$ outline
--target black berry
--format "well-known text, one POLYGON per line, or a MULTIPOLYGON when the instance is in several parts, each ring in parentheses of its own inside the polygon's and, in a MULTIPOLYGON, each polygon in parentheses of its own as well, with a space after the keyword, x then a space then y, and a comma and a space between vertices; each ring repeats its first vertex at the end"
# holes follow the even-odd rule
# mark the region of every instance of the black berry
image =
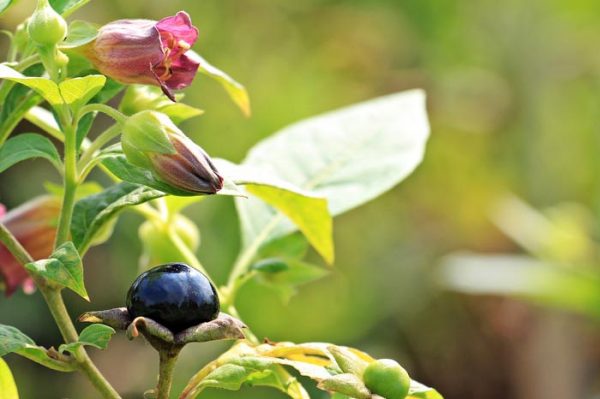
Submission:
POLYGON ((128 292, 126 303, 129 314, 134 318, 142 316, 152 319, 168 328, 175 333, 179 332, 189 327, 215 319, 219 313, 220 305, 217 293, 215 288, 204 274, 182 263, 171 263, 155 267, 141 274, 133 283, 128 292))

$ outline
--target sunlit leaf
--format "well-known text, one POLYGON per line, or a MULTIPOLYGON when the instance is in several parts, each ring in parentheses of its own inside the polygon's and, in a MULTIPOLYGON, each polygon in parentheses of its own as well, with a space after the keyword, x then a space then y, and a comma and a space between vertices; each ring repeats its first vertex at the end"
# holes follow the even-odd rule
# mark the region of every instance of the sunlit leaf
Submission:
MULTIPOLYGON (((375 198, 393 187, 409 175, 422 160, 429 129, 425 107, 425 97, 422 91, 415 90, 376 99, 296 123, 257 144, 249 153, 242 165, 261 171, 264 175, 272 176, 328 200, 329 211, 335 216, 375 198)), ((240 215, 244 247, 256 245, 256 240, 268 241, 289 234, 298 228, 288 220, 277 220, 279 214, 274 208, 255 198, 245 201, 237 200, 236 204, 240 215)))
POLYGON ((202 57, 195 52, 193 57, 197 57, 200 61, 199 72, 206 75, 219 82, 225 89, 231 98, 238 106, 244 114, 244 115, 249 116, 251 112, 249 96, 245 87, 236 81, 230 76, 212 65, 202 57))
POLYGON ((63 100, 59 90, 58 85, 48 78, 38 77, 32 77, 26 76, 9 67, 5 64, 0 64, 0 79, 4 79, 23 84, 24 85, 32 89, 42 96, 49 103, 54 106, 62 104, 63 100))
POLYGON ((60 92, 65 103, 71 106, 75 110, 86 104, 89 101, 102 89, 106 81, 106 77, 102 75, 88 75, 88 76, 76 78, 68 79, 60 83, 59 86, 60 92))
POLYGON ((0 399, 18 399, 19 397, 17 389, 12 373, 10 369, 4 360, 0 358, 0 399))

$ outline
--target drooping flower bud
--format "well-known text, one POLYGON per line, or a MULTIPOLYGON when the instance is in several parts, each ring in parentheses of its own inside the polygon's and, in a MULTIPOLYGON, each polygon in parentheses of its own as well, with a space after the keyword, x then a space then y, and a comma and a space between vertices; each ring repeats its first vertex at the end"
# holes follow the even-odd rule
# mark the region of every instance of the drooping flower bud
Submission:
POLYGON ((150 170, 158 178, 175 188, 194 194, 215 194, 223 187, 223 179, 204 150, 187 137, 166 115, 159 112, 147 110, 138 113, 128 118, 123 127, 123 132, 121 142, 123 150, 129 162, 137 166, 150 170))
MULTIPOLYGON (((57 197, 49 196, 43 196, 32 200, 6 213, 0 213, 0 221, 15 237, 34 259, 44 259, 51 255, 56 234, 56 227, 60 211, 60 202, 57 197)), ((22 286, 25 292, 29 293, 33 290, 34 286, 25 269, 4 246, 0 244, 0 270, 5 286, 7 296, 11 295, 18 286, 22 286)))
POLYGON ((100 72, 122 83, 134 83, 155 85, 160 86, 165 94, 175 101, 172 91, 185 88, 191 84, 197 72, 200 62, 194 52, 188 52, 198 38, 198 30, 192 24, 188 14, 180 10, 175 16, 167 17, 159 21, 136 19, 118 20, 105 25, 100 28, 97 38, 82 49, 84 53, 100 72))
POLYGON ((61 42, 65 37, 68 29, 67 24, 60 14, 57 13, 48 2, 48 0, 38 0, 37 6, 28 23, 28 30, 29 36, 37 46, 53 46, 61 42))

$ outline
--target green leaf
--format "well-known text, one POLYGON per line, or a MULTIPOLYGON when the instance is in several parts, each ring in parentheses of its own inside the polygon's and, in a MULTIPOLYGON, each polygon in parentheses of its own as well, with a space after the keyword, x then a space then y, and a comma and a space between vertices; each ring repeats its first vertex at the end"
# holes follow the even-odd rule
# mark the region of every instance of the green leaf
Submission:
MULTIPOLYGON (((129 182, 146 186, 163 192, 169 194, 179 196, 187 196, 198 195, 174 188, 154 176, 150 170, 144 169, 133 165, 128 162, 124 155, 120 154, 115 154, 102 161, 103 165, 112 173, 120 179, 129 182)), ((245 196, 238 189, 234 183, 225 178, 223 188, 215 195, 240 196, 245 196)))
POLYGON ((91 23, 85 21, 77 20, 69 23, 68 35, 64 42, 58 46, 62 49, 70 49, 82 46, 92 41, 96 38, 98 34, 98 30, 97 26, 91 23))
POLYGON ((0 64, 0 79, 4 79, 23 84, 24 85, 32 89, 42 96, 49 103, 54 106, 62 104, 63 100, 59 90, 58 85, 49 79, 41 77, 32 77, 26 76, 9 67, 5 64, 0 64))
MULTIPOLYGON (((409 175, 422 160, 429 129, 425 107, 425 96, 421 90, 413 90, 376 99, 296 123, 257 144, 249 153, 242 165, 260 171, 267 176, 272 176, 327 199, 331 215, 338 215, 373 199, 389 190, 409 175)), ((235 200, 240 216, 244 247, 284 236, 297 229, 287 220, 278 221, 273 208, 251 197, 248 201, 235 200)))
POLYGON ((194 55, 200 59, 200 66, 198 71, 210 77, 220 83, 225 89, 231 98, 241 110, 245 116, 250 116, 251 113, 250 102, 247 91, 244 86, 239 83, 226 73, 213 66, 206 60, 196 53, 194 55))
POLYGON ((10 6, 14 5, 17 1, 18 0, 0 0, 0 15, 6 11, 10 6))
POLYGON ((258 272, 259 281, 271 288, 276 292, 284 303, 288 303, 292 296, 295 295, 299 286, 318 280, 329 274, 328 270, 311 264, 294 259, 282 259, 274 258, 259 261, 250 268, 258 272))
POLYGON ((121 211, 130 206, 134 206, 165 195, 163 192, 155 190, 135 184, 124 182, 119 184, 112 186, 100 193, 83 198, 76 203, 74 210, 71 228, 71 232, 74 244, 80 249, 87 247, 94 238, 102 229, 113 218, 121 211))
POLYGON ((166 114, 175 124, 179 124, 184 121, 193 117, 201 115, 204 111, 181 102, 184 96, 183 94, 177 94, 176 98, 178 102, 174 102, 164 95, 162 91, 159 87, 144 85, 130 85, 127 89, 123 98, 119 106, 120 111, 127 115, 131 115, 144 110, 155 110, 166 114))
POLYGON ((49 139, 38 134, 32 133, 25 133, 12 138, 6 141, 4 145, 0 148, 0 173, 17 163, 32 158, 43 158, 49 161, 59 170, 61 170, 61 163, 59 155, 55 147, 49 139))
POLYGON ((77 342, 73 342, 68 344, 62 344, 59 348, 60 353, 67 351, 74 353, 79 346, 92 346, 102 350, 106 349, 107 345, 115 331, 113 328, 103 324, 94 324, 85 328, 81 333, 77 342))
MULTIPOLYGON (((329 264, 333 263, 334 251, 332 232, 332 218, 329 212, 326 200, 275 177, 266 174, 254 168, 237 165, 218 158, 215 163, 219 171, 237 184, 244 185, 247 191, 278 210, 292 221, 305 236, 311 244, 323 257, 329 264)), ((262 226, 254 226, 251 219, 252 215, 240 211, 240 217, 247 220, 242 220, 242 228, 247 230, 242 236, 256 236, 262 226)), ((247 205, 242 201, 238 201, 238 208, 243 208, 247 205)), ((277 211, 271 210, 274 218, 277 211)), ((267 237, 266 241, 276 237, 267 237)), ((251 245, 247 241, 246 246, 251 245)))
POLYGON ((83 277, 83 269, 81 260, 77 250, 72 242, 66 242, 55 250, 53 254, 47 259, 40 260, 27 264, 26 267, 29 271, 49 281, 72 290, 85 299, 89 301, 89 297, 85 288, 83 277))
POLYGON ((319 382, 319 388, 329 392, 337 392, 350 397, 358 399, 367 399, 371 398, 371 394, 360 378, 353 374, 349 373, 344 373, 332 376, 319 382))
POLYGON ((409 393, 406 399, 443 399, 442 395, 436 390, 418 382, 411 379, 411 383, 409 393))
POLYGON ((67 17, 81 7, 88 3, 91 0, 49 0, 52 7, 59 13, 65 17, 67 17))
POLYGON ((0 359, 0 399, 19 399, 18 391, 12 374, 10 369, 4 360, 0 359))
POLYGON ((65 103, 71 106, 75 111, 92 99, 103 87, 106 82, 106 77, 102 75, 88 75, 88 76, 69 79, 62 82, 59 85, 60 92, 65 103))
POLYGON ((308 244, 305 237, 299 233, 295 233, 271 241, 260 248, 257 255, 257 259, 274 258, 291 258, 300 260, 306 255, 308 248, 308 244))
POLYGON ((333 223, 327 207, 327 200, 317 197, 311 197, 294 192, 272 186, 249 184, 244 187, 248 192, 258 197, 278 210, 289 218, 305 236, 311 244, 323 257, 327 263, 332 264, 334 259, 334 251, 332 227, 333 223))
POLYGON ((77 369, 77 365, 55 351, 45 349, 45 348, 35 345, 34 341, 16 328, 11 326, 0 324, 0 357, 10 353, 14 353, 27 358, 46 367, 59 371, 73 371, 77 369), (49 351, 53 355, 49 356, 49 351))

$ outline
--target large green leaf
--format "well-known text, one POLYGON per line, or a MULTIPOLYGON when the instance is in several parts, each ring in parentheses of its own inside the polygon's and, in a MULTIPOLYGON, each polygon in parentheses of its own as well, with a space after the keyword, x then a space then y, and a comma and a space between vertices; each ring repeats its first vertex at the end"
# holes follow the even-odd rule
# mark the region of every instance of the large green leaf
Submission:
MULTIPOLYGON (((423 91, 415 90, 380 98, 329 113, 294 124, 257 144, 249 153, 242 165, 261 171, 264 175, 276 177, 328 200, 329 211, 335 216, 375 198, 393 187, 409 175, 422 160, 429 129, 425 107, 425 97, 423 91)), ((239 212, 244 246, 256 245, 258 240, 267 241, 289 234, 297 228, 292 223, 279 217, 278 213, 274 208, 255 198, 247 200, 237 200, 236 204, 239 212)))
POLYGON ((72 242, 66 242, 56 249, 49 258, 40 260, 27 264, 26 267, 30 272, 42 277, 47 280, 62 287, 69 288, 85 299, 89 301, 89 297, 84 284, 82 262, 77 250, 72 242))
POLYGON ((77 365, 73 362, 56 352, 36 345, 34 341, 16 328, 11 326, 0 324, 0 358, 9 353, 14 353, 27 358, 46 367, 59 371, 73 371, 77 369, 77 365), (52 356, 48 355, 50 351, 52 356))
POLYGON ((59 348, 60 353, 67 351, 74 353, 76 349, 82 346, 92 346, 102 350, 106 348, 113 334, 115 334, 115 330, 111 327, 103 324, 94 324, 85 328, 80 335, 78 341, 67 344, 62 344, 59 348))
POLYGON ((59 170, 61 170, 61 163, 59 155, 55 147, 49 139, 38 134, 32 133, 25 133, 12 138, 6 141, 0 149, 0 173, 13 165, 21 161, 32 158, 43 158, 49 161, 59 170))
POLYGON ((12 374, 10 369, 4 360, 0 359, 0 399, 18 399, 19 397, 16 385, 12 374))
POLYGON ((124 182, 108 188, 100 193, 86 197, 77 202, 75 206, 71 228, 71 232, 73 240, 78 249, 82 249, 88 246, 99 232, 122 210, 130 206, 134 206, 165 195, 162 191, 159 191, 135 184, 124 182))

